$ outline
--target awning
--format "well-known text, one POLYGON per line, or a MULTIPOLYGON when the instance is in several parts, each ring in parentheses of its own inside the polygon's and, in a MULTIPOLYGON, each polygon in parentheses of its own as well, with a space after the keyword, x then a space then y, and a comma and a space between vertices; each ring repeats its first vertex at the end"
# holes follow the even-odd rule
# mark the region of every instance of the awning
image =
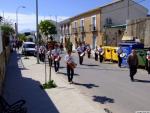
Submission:
POLYGON ((134 37, 132 36, 123 36, 122 41, 133 41, 134 39, 134 37))

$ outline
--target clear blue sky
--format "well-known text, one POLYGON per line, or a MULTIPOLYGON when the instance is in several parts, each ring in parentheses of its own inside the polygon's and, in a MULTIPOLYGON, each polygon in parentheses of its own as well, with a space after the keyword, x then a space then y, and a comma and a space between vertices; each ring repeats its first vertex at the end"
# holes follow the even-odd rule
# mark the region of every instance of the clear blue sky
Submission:
MULTIPOLYGON (((107 3, 113 1, 111 0, 38 0, 39 2, 39 14, 42 16, 56 15, 65 16, 73 16, 75 15, 96 7, 101 6, 107 3)), ((26 9, 19 10, 19 12, 27 14, 31 14, 35 13, 35 1, 37 0, 1 0, 0 7, 0 9, 1 11, 15 13, 17 7, 21 5, 23 5, 27 7, 26 9)), ((141 4, 150 9, 150 0, 146 0, 139 4, 141 4)), ((134 0, 138 2, 142 0, 134 0)))
MULTIPOLYGON (((39 2, 39 22, 44 19, 56 19, 55 17, 55 16, 59 16, 58 19, 57 17, 58 21, 62 21, 62 20, 72 16, 74 16, 81 13, 97 7, 99 7, 111 2, 113 1, 111 0, 38 0, 39 2)), ((24 9, 19 9, 18 19, 19 17, 18 24, 18 29, 19 31, 28 30, 34 30, 36 29, 35 6, 36 0, 0 0, 0 15, 3 16, 3 10, 5 19, 9 20, 13 23, 17 22, 16 21, 16 11, 17 7, 21 5, 26 6, 26 8, 24 9)), ((138 2, 140 1, 144 1, 140 3, 150 10, 150 0, 134 0, 138 2)))

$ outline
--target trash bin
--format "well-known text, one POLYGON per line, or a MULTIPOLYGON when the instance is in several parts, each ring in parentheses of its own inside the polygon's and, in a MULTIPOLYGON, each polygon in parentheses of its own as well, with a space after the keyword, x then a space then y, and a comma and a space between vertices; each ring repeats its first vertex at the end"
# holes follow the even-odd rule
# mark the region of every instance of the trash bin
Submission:
POLYGON ((144 44, 132 42, 133 43, 120 43, 119 46, 121 46, 123 51, 122 64, 121 65, 125 67, 128 67, 127 59, 133 48, 134 49, 143 49, 144 48, 144 44))
POLYGON ((136 51, 138 56, 139 66, 140 67, 142 67, 146 68, 146 64, 147 60, 146 61, 147 50, 149 49, 137 49, 136 51))
POLYGON ((111 48, 112 54, 112 61, 118 62, 118 54, 117 53, 118 47, 113 47, 111 48))
POLYGON ((111 48, 110 46, 105 46, 103 47, 104 51, 104 60, 111 60, 112 59, 111 48))

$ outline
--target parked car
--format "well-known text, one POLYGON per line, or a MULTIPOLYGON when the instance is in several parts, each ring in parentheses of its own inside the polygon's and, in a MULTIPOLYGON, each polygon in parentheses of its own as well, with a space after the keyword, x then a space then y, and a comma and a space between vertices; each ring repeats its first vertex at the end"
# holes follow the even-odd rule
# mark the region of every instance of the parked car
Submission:
POLYGON ((35 43, 31 42, 24 42, 22 46, 22 54, 26 55, 24 54, 29 55, 35 55, 35 51, 36 51, 35 47, 35 43))

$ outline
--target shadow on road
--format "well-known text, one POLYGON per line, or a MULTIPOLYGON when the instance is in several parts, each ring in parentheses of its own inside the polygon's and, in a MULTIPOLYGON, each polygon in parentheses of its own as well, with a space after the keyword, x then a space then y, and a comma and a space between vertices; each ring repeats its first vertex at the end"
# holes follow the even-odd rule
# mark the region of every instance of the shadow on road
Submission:
POLYGON ((78 83, 74 82, 74 86, 75 85, 83 86, 89 89, 96 87, 100 87, 98 85, 92 84, 86 84, 78 83))
POLYGON ((88 66, 92 66, 90 67, 94 66, 98 66, 100 65, 90 64, 83 64, 81 65, 88 66))
POLYGON ((143 80, 135 79, 134 83, 135 82, 139 82, 144 83, 150 83, 150 81, 148 80, 143 80))
POLYGON ((29 75, 24 75, 29 77, 27 78, 22 76, 22 74, 21 70, 25 68, 23 65, 21 67, 22 62, 20 59, 20 58, 21 57, 14 52, 11 55, 9 65, 8 63, 7 70, 5 79, 4 96, 8 102, 9 103, 11 103, 17 100, 22 99, 26 101, 26 105, 28 113, 59 113, 59 112, 51 99, 45 91, 40 89, 39 85, 41 85, 40 82, 33 79, 31 77, 30 72, 29 75))
MULTIPOLYGON (((61 74, 66 75, 68 74, 64 72, 57 72, 57 74, 61 74)), ((74 76, 80 76, 80 75, 75 73, 74 76)))
POLYGON ((93 96, 93 101, 103 104, 110 103, 114 103, 114 99, 106 97, 107 96, 93 96))
POLYGON ((90 69, 94 70, 98 70, 111 71, 116 71, 114 72, 118 71, 122 71, 121 72, 125 71, 129 71, 127 70, 120 69, 114 68, 115 69, 109 68, 95 68, 89 67, 85 68, 87 67, 80 67, 82 66, 76 68, 81 69, 85 69, 86 70, 90 69))

